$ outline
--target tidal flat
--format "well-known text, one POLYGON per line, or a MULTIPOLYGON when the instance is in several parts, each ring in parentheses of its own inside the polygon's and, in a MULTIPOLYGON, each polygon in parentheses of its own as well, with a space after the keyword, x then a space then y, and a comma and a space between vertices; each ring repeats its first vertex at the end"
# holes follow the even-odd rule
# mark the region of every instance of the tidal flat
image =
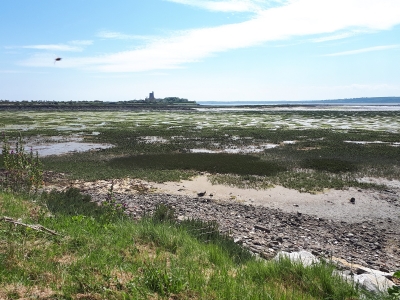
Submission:
POLYGON ((369 187, 384 188, 375 182, 367 182, 359 178, 400 179, 400 110, 363 110, 284 108, 244 109, 237 108, 233 110, 205 108, 186 111, 97 111, 90 112, 64 111, 2 111, 0 128, 12 140, 21 134, 28 148, 47 154, 43 161, 46 169, 67 174, 70 178, 90 180, 118 178, 129 176, 159 182, 188 179, 199 172, 210 172, 213 182, 243 187, 264 188, 273 185, 278 185, 304 192, 320 192, 327 188, 369 187))

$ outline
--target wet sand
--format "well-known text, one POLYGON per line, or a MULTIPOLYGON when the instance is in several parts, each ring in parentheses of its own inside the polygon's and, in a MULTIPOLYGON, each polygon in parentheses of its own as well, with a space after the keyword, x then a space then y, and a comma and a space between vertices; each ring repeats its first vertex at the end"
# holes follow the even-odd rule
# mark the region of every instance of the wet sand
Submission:
POLYGON ((189 180, 185 180, 180 182, 152 183, 151 185, 157 189, 156 192, 178 195, 183 195, 197 197, 197 193, 206 192, 204 197, 222 201, 233 201, 241 203, 280 209, 286 212, 299 212, 310 215, 314 215, 318 217, 351 223, 361 222, 366 220, 381 219, 400 223, 400 206, 395 206, 392 199, 397 197, 397 202, 399 202, 400 189, 400 181, 390 181, 380 180, 379 182, 387 185, 391 192, 366 189, 360 190, 361 189, 350 188, 346 190, 337 190, 331 189, 317 194, 303 193, 280 186, 276 186, 265 190, 249 189, 244 189, 222 185, 212 185, 205 174, 189 180), (356 199, 354 205, 350 201, 351 197, 356 199))

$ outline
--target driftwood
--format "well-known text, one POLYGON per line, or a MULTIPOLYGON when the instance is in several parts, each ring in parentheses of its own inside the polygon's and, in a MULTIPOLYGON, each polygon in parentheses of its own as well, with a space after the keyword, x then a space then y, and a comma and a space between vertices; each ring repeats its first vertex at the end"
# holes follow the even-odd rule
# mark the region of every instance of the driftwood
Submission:
POLYGON ((5 217, 0 218, 0 221, 3 221, 8 222, 13 224, 22 226, 30 228, 37 231, 48 233, 54 235, 60 235, 60 234, 39 224, 31 225, 33 224, 26 224, 19 221, 13 219, 9 217, 3 216, 5 217))

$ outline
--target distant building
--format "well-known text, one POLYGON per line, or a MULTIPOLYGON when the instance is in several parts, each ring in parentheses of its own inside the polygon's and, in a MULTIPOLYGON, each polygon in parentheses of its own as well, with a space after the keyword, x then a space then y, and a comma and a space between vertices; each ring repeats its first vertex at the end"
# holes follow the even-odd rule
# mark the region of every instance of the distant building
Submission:
POLYGON ((150 94, 149 92, 149 99, 150 101, 154 101, 155 99, 154 95, 154 91, 153 90, 150 94))
POLYGON ((155 102, 156 100, 156 98, 154 96, 154 92, 153 90, 150 94, 149 92, 149 97, 146 97, 145 100, 147 102, 155 102))

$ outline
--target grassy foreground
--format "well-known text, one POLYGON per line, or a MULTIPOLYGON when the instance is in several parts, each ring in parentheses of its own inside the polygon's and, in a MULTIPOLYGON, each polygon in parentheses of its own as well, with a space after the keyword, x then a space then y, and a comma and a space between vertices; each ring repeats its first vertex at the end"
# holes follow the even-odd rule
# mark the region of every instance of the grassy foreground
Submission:
POLYGON ((359 299, 359 291, 332 275, 333 267, 327 264, 304 267, 286 260, 276 262, 257 259, 227 237, 219 234, 215 224, 192 220, 177 224, 169 208, 161 206, 152 214, 138 221, 128 218, 124 213, 109 206, 99 206, 73 188, 63 192, 51 192, 32 199, 0 191, 0 218, 6 216, 25 224, 39 224, 57 233, 57 235, 0 220, 0 299, 17 299, 21 298, 40 299, 359 299))

